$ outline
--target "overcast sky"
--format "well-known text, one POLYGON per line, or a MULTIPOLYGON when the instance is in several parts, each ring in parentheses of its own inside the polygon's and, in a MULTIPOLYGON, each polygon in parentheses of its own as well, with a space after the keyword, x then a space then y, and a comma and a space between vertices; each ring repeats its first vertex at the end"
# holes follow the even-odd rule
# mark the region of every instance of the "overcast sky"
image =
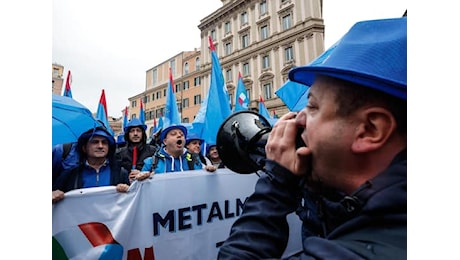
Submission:
MULTIPOLYGON (((222 6, 221 0, 201 0, 197 1, 183 0, 162 1, 144 0, 118 1, 95 0, 52 0, 52 61, 64 66, 64 81, 69 69, 72 74, 72 97, 88 107, 92 112, 96 112, 102 89, 105 89, 108 112, 110 116, 121 117, 123 108, 128 105, 128 98, 144 91, 146 71, 182 51, 192 50, 200 47, 200 31, 197 27, 202 19, 222 6)), ((325 0, 323 14, 324 15, 326 48, 333 44, 356 22, 360 20, 395 17, 401 16, 407 8, 406 1, 396 0, 352 0, 348 1, 338 0, 325 0)))

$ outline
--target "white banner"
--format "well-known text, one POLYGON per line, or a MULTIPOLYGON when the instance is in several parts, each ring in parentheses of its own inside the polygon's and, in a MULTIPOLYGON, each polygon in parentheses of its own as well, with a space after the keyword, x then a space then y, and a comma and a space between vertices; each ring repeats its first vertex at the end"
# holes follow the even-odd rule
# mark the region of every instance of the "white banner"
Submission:
MULTIPOLYGON (((114 186, 74 190, 66 193, 64 199, 53 206, 52 232, 53 236, 53 259, 168 259, 216 259, 219 247, 228 236, 232 224, 241 213, 246 198, 253 193, 255 184, 258 178, 257 174, 237 174, 227 169, 219 169, 215 174, 202 171, 193 171, 155 175, 148 180, 133 183, 128 193, 117 193, 114 186)), ((290 214, 288 220, 291 228, 289 241, 284 256, 301 250, 301 222, 295 214, 290 214)))

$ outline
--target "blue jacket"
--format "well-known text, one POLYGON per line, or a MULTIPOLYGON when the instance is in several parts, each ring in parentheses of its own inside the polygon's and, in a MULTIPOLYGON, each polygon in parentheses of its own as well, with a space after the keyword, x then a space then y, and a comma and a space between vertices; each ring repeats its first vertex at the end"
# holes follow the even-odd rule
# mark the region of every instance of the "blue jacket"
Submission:
POLYGON ((302 221, 302 242, 303 250, 287 259, 407 259, 407 162, 406 150, 398 155, 384 172, 364 184, 350 196, 345 195, 334 191, 324 190, 319 194, 310 193, 300 187, 299 183, 300 179, 275 162, 267 159, 266 166, 266 173, 259 178, 254 192, 245 203, 242 215, 234 222, 228 238, 219 249, 218 259, 255 259, 280 258, 287 244, 289 233, 289 227, 286 220, 287 215, 295 211, 302 221))
POLYGON ((145 159, 144 161, 144 165, 141 171, 152 171, 156 174, 160 174, 170 172, 176 172, 192 170, 198 170, 203 168, 201 162, 198 163, 192 158, 192 154, 185 149, 184 149, 183 153, 179 158, 175 158, 170 155, 162 148, 152 156, 145 159))
POLYGON ((129 177, 128 176, 129 174, 127 170, 123 168, 117 160, 107 161, 107 164, 101 168, 100 173, 101 182, 95 184, 94 180, 84 180, 88 177, 83 174, 91 172, 96 175, 95 171, 84 163, 81 164, 76 167, 69 170, 64 171, 61 176, 57 180, 54 189, 58 189, 62 191, 67 192, 71 190, 89 187, 112 186, 122 183, 130 185, 129 177), (101 181, 105 178, 101 174, 108 174, 108 175, 103 182, 101 181))

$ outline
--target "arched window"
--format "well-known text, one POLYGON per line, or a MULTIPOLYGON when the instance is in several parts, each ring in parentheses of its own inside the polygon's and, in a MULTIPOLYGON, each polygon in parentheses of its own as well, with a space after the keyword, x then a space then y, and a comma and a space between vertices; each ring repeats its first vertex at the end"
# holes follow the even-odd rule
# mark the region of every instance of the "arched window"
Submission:
POLYGON ((184 65, 184 75, 187 75, 189 72, 189 65, 187 61, 184 65))
POLYGON ((200 68, 200 59, 198 56, 195 61, 195 69, 197 72, 200 68))

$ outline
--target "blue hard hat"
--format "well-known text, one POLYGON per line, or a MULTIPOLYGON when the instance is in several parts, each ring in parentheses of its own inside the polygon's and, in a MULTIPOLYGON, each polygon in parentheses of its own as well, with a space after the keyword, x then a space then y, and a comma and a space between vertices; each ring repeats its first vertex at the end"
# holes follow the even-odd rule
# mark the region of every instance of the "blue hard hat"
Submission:
POLYGON ((211 143, 213 144, 209 144, 206 148, 206 155, 209 155, 210 150, 212 147, 216 147, 218 145, 211 143))
POLYGON ((200 136, 195 133, 192 132, 187 135, 186 141, 186 145, 188 145, 191 141, 195 140, 199 140, 201 145, 204 141, 204 140, 200 138, 200 136))
POLYGON ((127 124, 124 128, 124 132, 127 133, 129 132, 129 128, 134 127, 141 127, 145 130, 144 131, 147 129, 147 125, 146 125, 139 120, 141 119, 136 118, 132 118, 127 124))
POLYGON ((94 129, 90 129, 84 133, 80 136, 78 141, 82 143, 86 143, 89 139, 96 135, 104 137, 107 139, 110 145, 114 145, 116 143, 114 138, 106 129, 101 127, 98 127, 94 129))
POLYGON ((398 18, 363 21, 357 23, 335 44, 308 65, 293 68, 289 73, 289 80, 310 86, 314 83, 315 75, 324 75, 344 80, 381 91, 406 101, 407 97, 407 17, 398 18))
POLYGON ((163 141, 169 131, 173 129, 180 129, 184 134, 185 138, 187 138, 187 128, 185 126, 177 124, 173 124, 162 130, 160 137, 160 142, 164 142, 163 141))

